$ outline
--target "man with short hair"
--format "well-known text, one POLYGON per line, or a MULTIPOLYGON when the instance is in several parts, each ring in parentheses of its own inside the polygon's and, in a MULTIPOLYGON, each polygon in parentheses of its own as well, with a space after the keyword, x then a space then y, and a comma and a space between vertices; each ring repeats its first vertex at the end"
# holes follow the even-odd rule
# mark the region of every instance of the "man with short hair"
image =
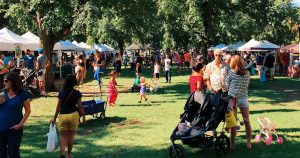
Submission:
POLYGON ((228 87, 226 87, 225 82, 227 76, 230 69, 229 65, 222 61, 222 50, 218 49, 217 48, 214 52, 214 61, 213 61, 207 65, 204 74, 204 78, 206 81, 208 89, 213 93, 219 93, 226 92, 228 91, 228 87))
POLYGON ((25 75, 25 77, 28 77, 29 73, 35 69, 36 65, 36 57, 35 59, 34 55, 32 55, 29 49, 26 49, 25 52, 25 56, 23 57, 24 61, 23 62, 23 66, 26 70, 25 75))
POLYGON ((39 83, 39 87, 42 95, 45 95, 46 94, 45 89, 45 82, 46 68, 50 66, 50 63, 46 55, 44 54, 43 49, 39 48, 41 49, 38 49, 39 56, 37 58, 36 68, 37 70, 39 83))

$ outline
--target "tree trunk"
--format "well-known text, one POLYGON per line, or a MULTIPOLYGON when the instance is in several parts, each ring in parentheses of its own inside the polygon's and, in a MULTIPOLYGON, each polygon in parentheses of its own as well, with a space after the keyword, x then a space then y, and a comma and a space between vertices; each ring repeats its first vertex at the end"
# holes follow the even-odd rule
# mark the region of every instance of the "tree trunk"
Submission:
POLYGON ((124 50, 124 40, 119 40, 118 43, 118 47, 120 50, 120 55, 123 56, 124 50))
POLYGON ((49 91, 56 91, 56 88, 54 80, 53 71, 53 64, 55 64, 56 63, 52 63, 52 55, 54 46, 56 42, 54 37, 52 33, 46 33, 46 31, 41 31, 41 36, 40 38, 42 46, 43 49, 45 54, 50 62, 50 64, 51 66, 47 68, 46 75, 46 81, 45 79, 46 85, 46 90, 49 91))
POLYGON ((213 27, 211 23, 212 23, 212 11, 209 5, 209 1, 207 0, 202 3, 202 10, 203 10, 201 15, 202 19, 202 21, 204 29, 204 36, 201 37, 202 41, 201 42, 201 50, 205 58, 205 62, 207 62, 207 54, 208 56, 207 50, 209 46, 211 36, 213 35, 213 27))

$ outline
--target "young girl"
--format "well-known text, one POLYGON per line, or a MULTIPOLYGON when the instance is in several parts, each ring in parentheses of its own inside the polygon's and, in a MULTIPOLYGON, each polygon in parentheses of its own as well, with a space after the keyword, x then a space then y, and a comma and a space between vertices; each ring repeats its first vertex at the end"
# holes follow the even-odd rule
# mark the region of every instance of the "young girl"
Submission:
POLYGON ((154 67, 154 78, 156 82, 157 85, 159 83, 160 73, 160 66, 158 62, 156 60, 154 67))
POLYGON ((146 79, 143 77, 141 77, 140 80, 141 84, 140 85, 140 101, 137 102, 141 103, 142 101, 143 96, 144 97, 146 102, 148 99, 146 98, 146 94, 147 86, 153 87, 152 86, 146 83, 146 79))
POLYGON ((118 95, 116 87, 117 84, 115 79, 117 75, 117 72, 114 70, 113 69, 109 75, 110 75, 109 90, 108 88, 109 94, 109 106, 111 106, 115 105, 115 103, 117 99, 117 95, 118 95))

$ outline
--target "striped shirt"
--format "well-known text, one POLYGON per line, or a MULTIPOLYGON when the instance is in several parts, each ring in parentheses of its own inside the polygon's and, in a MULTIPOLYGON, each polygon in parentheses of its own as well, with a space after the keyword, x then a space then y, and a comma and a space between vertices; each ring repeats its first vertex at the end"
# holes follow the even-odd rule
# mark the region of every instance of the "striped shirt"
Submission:
POLYGON ((246 71, 246 74, 243 76, 238 75, 232 70, 230 70, 229 73, 228 77, 226 79, 226 85, 230 86, 229 87, 228 95, 237 98, 248 98, 248 88, 250 80, 250 75, 249 71, 246 71))

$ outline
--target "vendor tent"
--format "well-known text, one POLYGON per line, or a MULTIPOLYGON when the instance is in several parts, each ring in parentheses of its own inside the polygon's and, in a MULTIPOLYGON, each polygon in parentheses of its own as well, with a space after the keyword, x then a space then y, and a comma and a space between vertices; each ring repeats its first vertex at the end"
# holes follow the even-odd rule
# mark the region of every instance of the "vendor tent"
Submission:
POLYGON ((222 49, 222 50, 228 46, 222 43, 214 47, 214 49, 222 49))
POLYGON ((79 45, 84 48, 89 50, 92 49, 91 46, 83 42, 80 42, 79 45))
POLYGON ((34 41, 35 44, 33 44, 29 47, 28 48, 28 49, 36 51, 40 48, 41 48, 40 38, 31 32, 29 30, 28 32, 22 35, 21 37, 23 37, 29 40, 34 41))
POLYGON ((223 50, 231 52, 237 51, 238 48, 245 44, 245 42, 239 41, 239 42, 232 44, 231 44, 226 47, 221 50, 223 50))
POLYGON ((0 37, 0 51, 14 51, 15 50, 15 46, 13 42, 0 37))
POLYGON ((274 44, 270 42, 265 40, 260 41, 254 40, 256 39, 251 39, 251 40, 240 47, 239 46, 238 51, 270 51, 275 50, 280 48, 279 46, 274 44))
POLYGON ((137 44, 133 43, 128 47, 125 49, 130 50, 138 50, 142 49, 142 46, 141 46, 137 44))
POLYGON ((40 38, 33 33, 29 31, 28 32, 22 35, 22 37, 23 37, 32 41, 34 41, 40 43, 40 38))
POLYGON ((20 36, 18 35, 6 28, 4 28, 0 30, 0 37, 10 41, 16 46, 13 48, 12 49, 16 50, 17 47, 20 47, 21 51, 22 50, 29 48, 29 49, 35 47, 36 43, 36 42, 20 36))
POLYGON ((285 46, 281 48, 280 49, 280 53, 291 53, 295 54, 299 53, 299 43, 296 43, 292 44, 285 46))
POLYGON ((222 49, 223 50, 228 46, 222 43, 216 46, 211 47, 207 50, 209 51, 213 51, 217 49, 222 49))
POLYGON ((75 51, 73 52, 78 51, 84 51, 84 49, 80 47, 76 46, 76 45, 69 41, 59 41, 61 42, 57 42, 54 47, 55 52, 56 51, 58 50, 63 51, 75 51))
POLYGON ((114 50, 114 49, 105 44, 98 45, 100 44, 96 44, 94 45, 95 49, 96 49, 101 52, 113 52, 114 50))

